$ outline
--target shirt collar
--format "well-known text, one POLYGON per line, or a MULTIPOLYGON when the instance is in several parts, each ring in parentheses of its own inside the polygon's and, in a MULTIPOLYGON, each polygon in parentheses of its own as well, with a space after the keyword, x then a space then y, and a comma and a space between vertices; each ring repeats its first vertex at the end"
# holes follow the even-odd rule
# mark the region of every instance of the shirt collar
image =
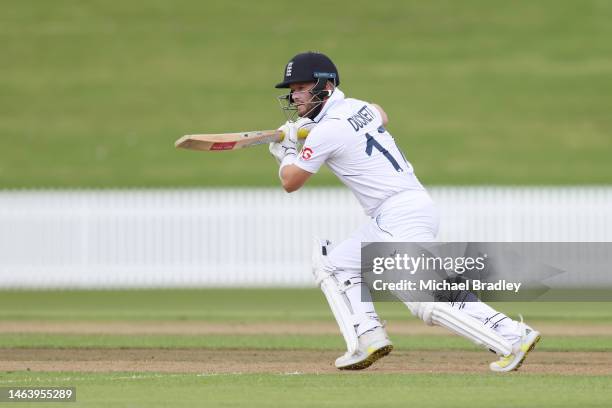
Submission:
POLYGON ((314 122, 318 122, 325 116, 327 112, 331 107, 339 102, 343 101, 345 99, 345 95, 339 88, 335 88, 330 97, 326 101, 323 107, 319 113, 314 119, 314 122))

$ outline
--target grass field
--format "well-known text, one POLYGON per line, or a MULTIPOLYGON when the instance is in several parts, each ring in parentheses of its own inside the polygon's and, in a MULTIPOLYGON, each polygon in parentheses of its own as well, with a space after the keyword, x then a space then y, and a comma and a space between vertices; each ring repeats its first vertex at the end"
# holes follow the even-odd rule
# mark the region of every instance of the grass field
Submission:
POLYGON ((382 303, 377 306, 397 347, 393 353, 366 371, 355 373, 342 373, 332 368, 333 360, 341 353, 343 343, 320 292, 307 289, 216 290, 179 290, 30 292, 11 291, 0 293, 0 386, 76 386, 78 403, 65 406, 102 407, 280 406, 293 407, 320 406, 395 406, 444 407, 448 406, 495 407, 605 407, 612 398, 612 302, 498 304, 497 308, 514 315, 521 311, 528 321, 542 331, 544 339, 519 372, 503 376, 490 373, 486 365, 494 356, 440 329, 427 327, 412 317, 402 304, 382 303))
MULTIPOLYGON (((264 147, 229 153, 209 154, 173 150, 173 141, 184 133, 217 132, 273 128, 284 121, 275 99, 278 92, 272 87, 280 78, 285 63, 297 52, 314 48, 332 55, 341 71, 342 87, 349 95, 380 103, 390 115, 389 127, 425 184, 612 184, 612 98, 612 2, 597 0, 541 0, 529 2, 470 1, 387 1, 374 4, 366 1, 310 1, 306 10, 288 2, 266 0, 253 3, 235 0, 222 2, 183 0, 173 2, 136 0, 127 2, 55 0, 9 2, 0 17, 0 188, 25 187, 95 187, 242 186, 276 185, 276 165, 264 147)), ((325 172, 311 181, 316 185, 335 184, 332 174, 325 172)))
MULTIPOLYGON (((208 133, 275 128, 285 121, 275 97, 281 93, 273 88, 290 56, 309 49, 328 53, 339 66, 343 90, 350 96, 382 104, 390 118, 389 128, 425 185, 563 185, 612 184, 612 1, 539 0, 528 2, 473 0, 406 1, 314 0, 304 3, 277 1, 143 0, 123 1, 29 0, 0 2, 0 162, 0 188, 256 187, 278 185, 277 166, 264 147, 215 154, 177 151, 172 142, 185 133, 208 133)), ((519 372, 496 376, 487 369, 494 356, 463 340, 414 319, 402 304, 382 303, 378 307, 396 347, 392 354, 364 372, 339 372, 332 365, 345 346, 321 293, 315 289, 82 291, 7 291, 0 289, 0 386, 77 387, 77 403, 51 404, 55 407, 356 407, 608 407, 612 398, 612 302, 502 303, 497 308, 515 317, 520 313, 543 333, 543 340, 519 372)), ((309 185, 336 185, 337 180, 325 169, 309 185)), ((41 404, 5 404, 33 408, 41 404)))

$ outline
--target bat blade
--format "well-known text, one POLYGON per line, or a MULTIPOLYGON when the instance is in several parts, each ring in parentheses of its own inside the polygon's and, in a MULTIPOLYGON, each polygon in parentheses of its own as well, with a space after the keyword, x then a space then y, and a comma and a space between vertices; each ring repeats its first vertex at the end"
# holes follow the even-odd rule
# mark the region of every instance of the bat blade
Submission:
MULTIPOLYGON (((261 130, 259 131, 253 131, 238 133, 210 134, 200 134, 186 135, 182 137, 175 142, 175 147, 192 150, 205 151, 225 151, 232 150, 280 141, 284 136, 283 132, 276 130, 261 130)), ((309 132, 304 129, 300 129, 298 133, 298 138, 305 138, 309 132)))

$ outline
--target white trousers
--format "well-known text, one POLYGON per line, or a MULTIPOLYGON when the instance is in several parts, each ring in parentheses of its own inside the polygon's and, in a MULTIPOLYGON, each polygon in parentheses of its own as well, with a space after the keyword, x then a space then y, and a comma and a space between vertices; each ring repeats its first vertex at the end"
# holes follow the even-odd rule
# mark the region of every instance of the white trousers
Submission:
MULTIPOLYGON (((362 298, 361 265, 361 250, 362 242, 431 242, 436 241, 439 223, 439 214, 427 191, 408 191, 389 198, 377 210, 372 218, 358 229, 351 236, 334 247, 328 258, 336 269, 335 275, 340 282, 351 282, 350 288, 345 292, 356 315, 368 317, 361 320, 356 328, 358 336, 373 328, 382 326, 371 299, 362 298)), ((482 302, 466 302, 452 306, 482 322, 486 326, 492 328, 513 344, 520 336, 520 331, 517 323, 482 302)), ((406 306, 415 314, 414 302, 405 302, 406 306)))

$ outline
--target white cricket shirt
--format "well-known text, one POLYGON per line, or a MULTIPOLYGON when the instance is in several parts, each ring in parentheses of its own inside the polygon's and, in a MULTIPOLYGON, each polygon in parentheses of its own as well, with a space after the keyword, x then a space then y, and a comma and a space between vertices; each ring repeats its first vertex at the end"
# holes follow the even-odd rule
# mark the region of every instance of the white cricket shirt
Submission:
POLYGON ((401 192, 415 191, 420 195, 425 190, 415 175, 412 167, 398 148, 391 134, 383 127, 381 115, 375 107, 367 102, 345 97, 343 92, 336 88, 315 120, 317 124, 311 130, 297 159, 294 164, 306 171, 316 173, 325 162, 336 176, 353 192, 367 215, 373 216, 377 208, 388 198, 401 192))

